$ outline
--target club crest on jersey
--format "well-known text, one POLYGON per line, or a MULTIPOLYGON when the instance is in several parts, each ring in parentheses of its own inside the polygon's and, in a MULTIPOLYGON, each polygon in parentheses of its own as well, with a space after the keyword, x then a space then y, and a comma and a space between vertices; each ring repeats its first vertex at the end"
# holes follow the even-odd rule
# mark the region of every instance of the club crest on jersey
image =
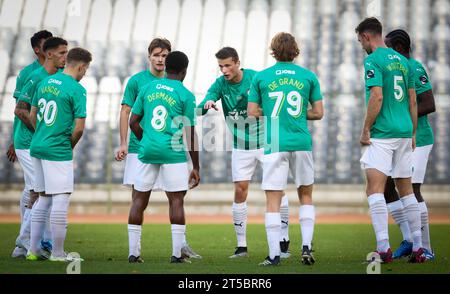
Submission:
POLYGON ((375 74, 374 70, 367 70, 366 75, 366 76, 368 79, 373 78, 374 78, 375 74))
POLYGON ((426 83, 428 83, 428 80, 426 76, 424 75, 423 75, 419 78, 421 82, 424 86, 426 83))

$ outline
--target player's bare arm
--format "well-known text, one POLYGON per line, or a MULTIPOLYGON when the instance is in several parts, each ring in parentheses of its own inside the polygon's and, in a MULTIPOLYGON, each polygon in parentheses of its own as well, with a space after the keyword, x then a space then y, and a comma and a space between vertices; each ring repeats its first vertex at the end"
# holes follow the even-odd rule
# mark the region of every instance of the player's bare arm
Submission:
POLYGON ((216 109, 214 110, 218 111, 218 107, 217 107, 215 102, 212 100, 210 100, 206 102, 204 106, 204 109, 208 110, 211 109, 216 109))
POLYGON ((247 112, 248 116, 252 116, 257 118, 263 115, 262 109, 261 108, 258 104, 253 102, 249 102, 247 108, 247 112))
POLYGON ((307 111, 307 120, 319 120, 323 118, 324 112, 323 105, 322 101, 316 101, 312 104, 312 108, 307 111))
POLYGON ((11 143, 10 146, 9 146, 6 154, 9 161, 11 162, 15 162, 17 158, 14 147, 14 143, 11 143))
POLYGON ((417 95, 417 100, 418 102, 417 107, 418 117, 419 117, 432 113, 436 111, 435 105, 435 101, 434 97, 433 92, 432 90, 429 90, 417 95))
POLYGON ((120 145, 119 149, 116 154, 115 158, 117 161, 121 161, 124 159, 128 152, 127 140, 129 123, 128 125, 129 118, 131 111, 131 107, 125 104, 122 104, 120 114, 120 145))
POLYGON ((415 148, 415 140, 417 125, 418 116, 417 113, 417 108, 416 93, 414 88, 410 88, 412 89, 408 89, 409 97, 409 106, 411 118, 413 125, 412 147, 414 150, 415 148))
POLYGON ((143 134, 143 130, 141 126, 140 125, 140 121, 142 120, 142 116, 140 116, 136 114, 133 113, 131 116, 130 123, 129 122, 130 128, 140 142, 141 138, 142 139, 143 134))
POLYGON ((84 130, 85 122, 85 118, 79 118, 75 119, 75 125, 74 129, 72 133, 71 140, 72 149, 74 148, 82 136, 84 130))
POLYGON ((37 112, 37 107, 33 106, 31 107, 30 116, 30 121, 34 129, 36 129, 37 112))
POLYGON ((370 88, 370 97, 368 103, 367 112, 365 117, 364 124, 362 132, 360 139, 360 145, 370 145, 370 130, 376 119, 381 109, 383 100, 382 87, 375 86, 370 88))
POLYGON ((30 111, 31 105, 23 101, 18 101, 18 103, 16 105, 14 113, 25 125, 30 131, 34 132, 34 128, 30 120, 30 111))
POLYGON ((188 126, 184 128, 184 134, 185 134, 189 152, 193 165, 193 169, 189 176, 189 189, 192 189, 199 185, 200 179, 200 171, 198 145, 198 139, 196 131, 194 126, 188 126))

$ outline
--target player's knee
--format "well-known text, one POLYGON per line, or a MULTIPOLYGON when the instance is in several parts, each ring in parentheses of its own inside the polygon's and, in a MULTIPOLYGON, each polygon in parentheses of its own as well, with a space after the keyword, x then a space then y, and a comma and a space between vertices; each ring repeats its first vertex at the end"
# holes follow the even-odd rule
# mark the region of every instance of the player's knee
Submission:
POLYGON ((237 183, 235 185, 235 201, 238 203, 244 202, 246 200, 248 192, 248 185, 237 183))

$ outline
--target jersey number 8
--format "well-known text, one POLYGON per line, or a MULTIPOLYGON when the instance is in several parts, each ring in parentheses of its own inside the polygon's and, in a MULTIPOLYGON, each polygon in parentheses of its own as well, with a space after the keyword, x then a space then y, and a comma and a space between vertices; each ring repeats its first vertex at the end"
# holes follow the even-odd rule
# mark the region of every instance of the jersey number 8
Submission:
POLYGON ((165 128, 166 124, 166 119, 168 115, 168 113, 165 107, 161 105, 158 106, 153 109, 153 117, 151 121, 151 124, 153 128, 157 131, 161 131, 165 128))

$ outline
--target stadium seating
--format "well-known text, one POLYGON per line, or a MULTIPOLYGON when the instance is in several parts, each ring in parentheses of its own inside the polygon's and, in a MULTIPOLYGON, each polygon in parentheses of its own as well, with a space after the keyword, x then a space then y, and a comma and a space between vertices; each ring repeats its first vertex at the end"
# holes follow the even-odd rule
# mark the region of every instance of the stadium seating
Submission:
MULTIPOLYGON (((14 102, 11 97, 15 86, 15 77, 22 68, 33 60, 29 39, 35 31, 44 28, 67 39, 71 46, 84 46, 93 53, 93 61, 86 77, 81 81, 88 92, 86 132, 74 152, 76 182, 99 184, 122 182, 124 162, 113 161, 113 153, 119 146, 118 121, 122 94, 129 77, 148 66, 147 50, 150 40, 157 36, 168 38, 172 43, 173 50, 182 50, 188 55, 190 62, 187 76, 184 84, 195 93, 197 102, 201 101, 212 82, 220 75, 214 55, 222 46, 233 46, 239 51, 242 67, 261 70, 274 63, 268 48, 273 35, 280 31, 292 32, 298 40, 301 52, 297 63, 315 72, 319 78, 325 101, 325 118, 309 124, 313 137, 316 177, 317 183, 363 183, 358 160, 360 155, 359 138, 365 106, 364 102, 363 59, 365 55, 356 39, 354 28, 366 14, 366 5, 374 1, 367 0, 105 0, 0 0, 0 137, 11 138, 14 102)), ((429 117, 435 132, 436 143, 431 154, 426 183, 448 183, 450 179, 450 157, 447 153, 450 137, 450 0, 402 0, 394 1, 380 0, 378 10, 386 32, 396 28, 406 28, 412 36, 414 57, 424 63, 430 75, 436 97, 437 113, 429 117)), ((230 152, 223 150, 230 136, 225 127, 222 112, 212 112, 199 119, 208 126, 199 132, 199 137, 208 140, 212 123, 218 126, 214 139, 220 148, 202 152, 202 181, 206 183, 230 182, 231 178, 230 152)), ((3 155, 0 159, 0 183, 22 182, 19 164, 11 168, 3 155)), ((0 149, 3 154, 9 144, 9 140, 0 140, 0 149)), ((254 180, 260 180, 262 174, 259 169, 254 180)))

